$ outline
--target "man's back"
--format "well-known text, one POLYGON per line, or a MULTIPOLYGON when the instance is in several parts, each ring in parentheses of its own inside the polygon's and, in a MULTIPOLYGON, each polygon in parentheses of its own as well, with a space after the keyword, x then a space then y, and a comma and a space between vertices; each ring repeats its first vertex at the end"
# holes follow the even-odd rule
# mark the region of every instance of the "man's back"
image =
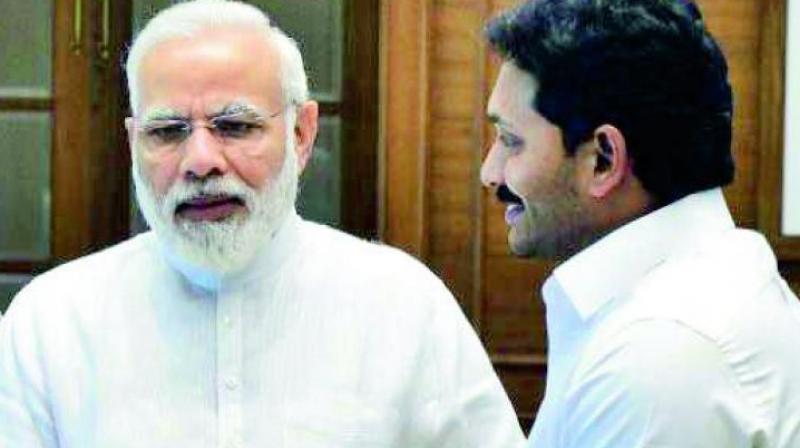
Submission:
POLYGON ((800 361, 793 341, 800 337, 800 303, 780 276, 772 250, 762 236, 752 231, 734 228, 719 190, 695 194, 622 228, 557 269, 546 290, 551 335, 553 379, 534 433, 541 446, 578 447, 656 446, 705 447, 793 447, 800 444, 800 361), (603 267, 588 262, 600 256, 614 263, 603 267))

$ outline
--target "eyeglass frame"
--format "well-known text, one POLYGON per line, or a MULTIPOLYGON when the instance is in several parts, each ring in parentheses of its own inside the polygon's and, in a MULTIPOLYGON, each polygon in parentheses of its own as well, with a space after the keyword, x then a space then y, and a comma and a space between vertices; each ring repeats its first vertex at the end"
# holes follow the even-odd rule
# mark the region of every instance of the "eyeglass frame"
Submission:
POLYGON ((144 143, 151 151, 166 150, 161 152, 170 152, 185 143, 197 128, 207 128, 213 137, 223 144, 230 145, 231 142, 225 139, 231 139, 243 141, 245 137, 240 138, 221 135, 218 122, 236 117, 247 116, 254 117, 247 124, 256 126, 263 132, 268 121, 281 115, 289 108, 298 106, 295 102, 290 102, 275 112, 264 115, 251 105, 238 103, 226 106, 220 114, 204 119, 192 119, 181 117, 171 110, 162 112, 172 114, 167 118, 158 118, 143 120, 136 116, 127 117, 126 121, 132 129, 146 135, 145 141, 150 137, 146 133, 153 130, 166 129, 172 125, 180 126, 180 131, 184 134, 181 138, 173 142, 164 142, 153 144, 144 143))

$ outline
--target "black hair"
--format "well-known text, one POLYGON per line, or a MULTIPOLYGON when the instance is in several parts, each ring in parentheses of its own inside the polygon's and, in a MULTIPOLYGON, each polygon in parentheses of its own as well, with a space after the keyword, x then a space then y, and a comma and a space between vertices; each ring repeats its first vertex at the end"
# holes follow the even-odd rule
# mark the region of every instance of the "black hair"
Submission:
POLYGON ((490 45, 502 56, 533 76, 539 85, 532 108, 562 130, 564 145, 569 155, 573 155, 579 144, 592 138, 594 130, 602 124, 611 124, 620 129, 625 138, 635 174, 649 193, 662 205, 703 189, 726 185, 733 180, 735 168, 731 152, 732 114, 733 102, 726 61, 719 47, 706 28, 699 10, 691 0, 532 0, 490 21, 486 31, 490 45))

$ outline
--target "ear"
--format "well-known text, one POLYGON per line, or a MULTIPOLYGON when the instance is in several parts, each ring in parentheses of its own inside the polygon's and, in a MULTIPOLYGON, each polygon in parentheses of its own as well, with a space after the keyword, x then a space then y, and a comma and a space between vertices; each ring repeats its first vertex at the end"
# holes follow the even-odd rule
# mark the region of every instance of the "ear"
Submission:
POLYGON ((632 174, 631 167, 631 160, 628 155, 625 138, 619 129, 609 124, 600 125, 595 131, 593 139, 588 146, 588 163, 592 169, 589 180, 588 191, 591 196, 598 199, 604 198, 625 182, 628 175, 632 174))
POLYGON ((295 149, 298 156, 299 172, 302 173, 312 155, 314 142, 318 131, 318 119, 319 111, 317 101, 308 101, 298 107, 297 118, 294 131, 296 144, 295 149))

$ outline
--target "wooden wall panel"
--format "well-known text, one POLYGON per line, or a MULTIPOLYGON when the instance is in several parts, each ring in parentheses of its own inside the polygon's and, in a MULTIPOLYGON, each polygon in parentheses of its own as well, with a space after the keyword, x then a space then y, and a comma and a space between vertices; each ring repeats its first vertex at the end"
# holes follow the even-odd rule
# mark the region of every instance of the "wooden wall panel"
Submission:
POLYGON ((508 393, 510 399, 512 403, 517 410, 521 425, 526 431, 530 428, 535 416, 534 410, 537 408, 544 395, 545 383, 545 370, 542 363, 540 367, 536 367, 532 369, 523 363, 514 364, 510 363, 496 362, 495 366, 498 370, 502 381, 508 393))
POLYGON ((381 23, 381 76, 380 139, 385 147, 379 156, 379 172, 382 202, 379 206, 380 237, 422 259, 426 259, 428 239, 425 231, 427 220, 427 156, 429 114, 428 107, 428 62, 430 0, 407 0, 402 2, 385 0, 382 4, 381 23))
POLYGON ((779 255, 785 262, 782 268, 789 269, 789 278, 795 285, 800 284, 800 270, 791 270, 789 264, 800 264, 800 238, 783 236, 781 230, 781 215, 783 182, 782 173, 784 150, 784 127, 789 123, 783 123, 784 99, 786 15, 786 0, 763 0, 760 14, 762 18, 759 79, 759 107, 760 111, 759 148, 760 158, 758 170, 761 179, 758 185, 758 226, 767 236, 779 255))
POLYGON ((430 254, 428 261, 434 270, 447 279, 449 285, 476 326, 481 325, 480 284, 478 261, 480 257, 479 221, 478 198, 481 193, 475 170, 481 156, 473 150, 476 144, 481 145, 483 98, 483 47, 480 37, 480 29, 485 16, 481 2, 465 0, 438 0, 433 3, 430 71, 431 91, 430 176, 429 180, 430 254))
MULTIPOLYGON (((382 168, 387 174, 383 235, 388 243, 409 248, 439 274, 455 293, 480 334, 527 430, 543 393, 546 370, 546 335, 540 286, 553 267, 542 261, 516 259, 509 254, 503 208, 479 183, 479 167, 494 132, 484 118, 484 111, 500 62, 487 49, 481 32, 487 18, 517 3, 511 0, 386 0, 389 17, 383 22, 393 27, 383 33, 388 75, 383 79, 388 103, 381 106, 386 113, 384 124, 387 137, 382 168), (393 73, 398 67, 408 67, 411 73, 393 73), (423 109, 417 93, 425 97, 423 109), (426 14, 406 14, 415 9, 426 14), (425 35, 425 46, 418 40, 425 35), (403 20, 418 20, 411 25, 403 20)), ((764 228, 766 220, 773 220, 776 209, 763 204, 776 192, 774 184, 764 188, 764 178, 777 166, 771 155, 779 138, 777 131, 765 129, 782 115, 772 93, 782 89, 772 88, 764 95, 763 57, 775 58, 779 51, 771 45, 782 38, 779 20, 785 10, 777 4, 785 0, 698 0, 712 34, 716 35, 729 61, 731 82, 735 92, 734 145, 738 177, 725 192, 739 226, 764 228), (777 29, 765 30, 764 22, 777 29)), ((800 289, 800 265, 784 259, 780 266, 792 286, 800 289)), ((782 73, 766 72, 770 88, 782 79, 782 73)), ((781 64, 774 63, 775 71, 783 70, 781 64)))
POLYGON ((757 169, 752 169, 758 165, 758 87, 760 8, 760 2, 751 0, 699 0, 699 4, 710 30, 720 43, 728 61, 730 73, 730 80, 734 90, 735 107, 734 124, 734 155, 738 168, 734 184, 726 189, 726 194, 738 225, 754 227, 757 221, 756 196, 757 169))
POLYGON ((544 321, 544 305, 538 298, 539 287, 551 268, 550 264, 534 260, 523 261, 504 256, 487 257, 485 265, 485 293, 483 298, 485 308, 484 339, 490 353, 501 356, 512 355, 530 355, 535 354, 544 355, 546 351, 546 335, 544 321))

